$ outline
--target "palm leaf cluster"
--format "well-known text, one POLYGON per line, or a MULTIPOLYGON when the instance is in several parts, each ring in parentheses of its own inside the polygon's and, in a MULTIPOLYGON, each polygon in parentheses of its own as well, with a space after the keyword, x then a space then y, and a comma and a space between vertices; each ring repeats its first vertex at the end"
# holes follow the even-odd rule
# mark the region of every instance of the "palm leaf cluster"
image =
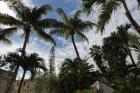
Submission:
MULTIPOLYGON (((104 38, 103 45, 104 46, 100 46, 94 45, 91 49, 91 53, 90 53, 97 65, 101 74, 99 75, 101 75, 99 80, 106 83, 111 86, 117 91, 117 90, 122 89, 122 91, 127 91, 126 89, 127 87, 130 91, 139 91, 139 89, 132 89, 134 88, 133 84, 137 82, 138 79, 139 81, 139 74, 140 76, 139 69, 139 65, 136 60, 134 60, 132 53, 133 50, 137 51, 138 49, 138 48, 134 46, 137 46, 135 42, 137 42, 138 45, 139 43, 139 37, 133 37, 138 35, 131 34, 128 31, 131 26, 132 25, 126 24, 127 25, 122 25, 118 27, 117 28, 117 32, 113 32, 111 35, 111 36, 104 38), (127 60, 129 56, 130 60, 127 60), (133 82, 132 80, 137 80, 133 82), (125 86, 126 88, 124 88, 125 86)), ((139 87, 139 85, 135 85, 135 87, 139 87)), ((119 92, 122 93, 124 92, 119 92)), ((135 92, 137 93, 139 92, 135 92)))
POLYGON ((4 57, 7 62, 11 64, 10 65, 9 67, 10 67, 12 71, 15 70, 19 65, 23 70, 23 75, 21 79, 20 84, 18 89, 18 93, 20 93, 22 87, 22 83, 23 84, 26 73, 28 70, 31 74, 31 79, 32 79, 37 75, 39 71, 37 70, 42 69, 44 71, 48 70, 46 68, 44 59, 40 57, 39 56, 37 53, 27 54, 23 54, 25 55, 21 57, 22 52, 21 49, 16 52, 11 52, 9 53, 5 56, 4 57))
POLYGON ((87 30, 87 29, 91 29, 94 25, 95 27, 95 24, 89 21, 82 21, 80 18, 80 12, 82 11, 77 11, 72 17, 68 17, 60 7, 58 10, 57 8, 57 11, 60 16, 62 20, 62 26, 58 27, 58 28, 51 31, 50 33, 51 35, 55 35, 63 37, 67 39, 68 39, 70 38, 74 47, 74 48, 76 52, 77 57, 80 59, 80 57, 79 53, 77 49, 77 47, 75 43, 76 41, 75 42, 75 37, 76 37, 80 40, 89 42, 88 41, 88 39, 83 32, 87 30))
MULTIPOLYGON (((44 29, 48 27, 57 26, 57 21, 54 19, 44 18, 43 20, 43 16, 45 16, 48 12, 52 10, 51 6, 49 5, 44 5, 38 8, 38 7, 31 8, 27 7, 22 4, 18 4, 20 5, 12 6, 11 8, 16 14, 16 18, 7 14, 0 14, 0 22, 1 24, 13 26, 18 28, 23 29, 24 33, 27 39, 27 35, 31 32, 30 31, 36 32, 38 36, 45 40, 46 41, 48 41, 55 45, 55 43, 54 39, 45 32, 44 29)), ((16 30, 4 32, 6 35, 10 35, 16 31, 18 30, 14 29, 16 30)))
POLYGON ((64 91, 62 92, 68 93, 76 91, 77 89, 81 90, 84 89, 88 89, 92 83, 93 82, 97 79, 96 78, 95 76, 98 74, 94 71, 93 67, 94 69, 94 66, 89 64, 89 63, 85 61, 87 60, 81 60, 80 62, 78 58, 72 60, 70 59, 65 59, 63 64, 62 65, 60 69, 60 73, 59 77, 61 81, 61 86, 64 87, 64 91))
MULTIPOLYGON (((109 22, 112 16, 113 12, 118 11, 116 10, 122 6, 124 7, 125 11, 125 13, 124 13, 129 20, 132 25, 139 34, 140 34, 140 29, 139 31, 140 26, 139 25, 134 19, 129 10, 127 5, 126 0, 82 0, 83 2, 83 10, 89 12, 89 14, 91 10, 92 11, 94 6, 99 6, 100 8, 100 13, 98 17, 97 28, 99 31, 103 32, 105 28, 105 27, 109 22)), ((139 6, 140 2, 139 0, 138 0, 137 1, 139 6)))

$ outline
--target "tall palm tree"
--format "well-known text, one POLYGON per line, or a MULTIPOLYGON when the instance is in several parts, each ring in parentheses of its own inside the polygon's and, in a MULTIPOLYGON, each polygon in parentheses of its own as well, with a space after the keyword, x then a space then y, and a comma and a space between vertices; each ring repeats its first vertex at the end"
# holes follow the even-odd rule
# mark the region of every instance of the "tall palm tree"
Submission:
POLYGON ((74 16, 70 17, 67 16, 61 8, 58 8, 57 11, 60 16, 61 17, 63 22, 63 26, 59 27, 58 28, 53 30, 50 32, 51 34, 61 36, 67 38, 65 39, 71 38, 72 43, 76 53, 78 59, 79 58, 80 60, 80 57, 77 47, 75 43, 75 37, 78 37, 78 39, 83 40, 84 42, 84 40, 88 42, 88 41, 87 37, 82 33, 87 30, 84 29, 92 28, 95 24, 89 21, 83 21, 79 18, 80 14, 80 11, 77 11, 74 16))
MULTIPOLYGON (((98 30, 99 30, 103 31, 105 26, 109 21, 113 12, 117 10, 117 9, 121 7, 121 5, 123 6, 125 10, 125 14, 127 18, 128 18, 130 22, 138 33, 140 34, 140 25, 136 22, 131 14, 131 13, 128 8, 126 1, 127 0, 82 0, 83 2, 83 7, 85 11, 89 11, 89 13, 92 9, 94 5, 101 6, 101 12, 98 18, 99 18, 98 21, 98 30)), ((140 0, 137 0, 137 1, 140 6, 140 0)))
MULTIPOLYGON (((4 14, 0 13, 0 24, 8 25, 18 27, 16 28, 23 29, 25 38, 22 50, 22 54, 21 57, 23 56, 26 48, 27 43, 29 40, 29 39, 31 32, 33 32, 37 33, 37 34, 40 38, 46 40, 44 41, 48 41, 54 45, 55 45, 55 41, 54 40, 51 36, 46 33, 45 33, 44 29, 48 27, 57 26, 57 21, 54 19, 48 18, 44 18, 44 17, 48 12, 52 10, 52 7, 51 6, 47 4, 40 7, 36 7, 32 8, 26 6, 21 3, 19 3, 19 4, 11 6, 11 9, 15 11, 16 15, 16 18, 7 14, 4 14)), ((19 67, 17 67, 14 72, 14 75, 12 80, 11 81, 13 82, 15 80, 19 67)), ((17 30, 13 31, 10 31, 6 34, 4 35, 10 35, 17 31, 17 30)))
POLYGON ((11 52, 9 53, 4 57, 7 62, 10 63, 10 68, 13 69, 14 69, 18 66, 22 67, 23 69, 23 75, 21 79, 18 91, 18 93, 20 93, 22 86, 22 85, 24 81, 25 76, 27 71, 30 71, 31 73, 31 78, 35 78, 33 77, 37 74, 38 70, 39 69, 43 69, 41 70, 45 71, 47 70, 45 66, 45 62, 43 58, 39 57, 40 56, 36 53, 33 53, 29 55, 30 54, 25 54, 24 57, 21 58, 21 57, 20 53, 22 52, 11 52))

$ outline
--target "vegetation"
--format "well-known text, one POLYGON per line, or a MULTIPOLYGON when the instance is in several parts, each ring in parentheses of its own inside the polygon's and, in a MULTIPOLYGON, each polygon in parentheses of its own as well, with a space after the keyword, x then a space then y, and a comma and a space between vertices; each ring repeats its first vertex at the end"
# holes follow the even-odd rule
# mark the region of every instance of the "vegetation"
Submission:
MULTIPOLYGON (((91 48, 91 55, 95 61, 98 67, 99 67, 100 73, 100 80, 105 83, 112 87, 116 90, 115 93, 129 93, 133 92, 135 93, 139 93, 140 85, 139 87, 139 82, 137 82, 138 79, 139 81, 139 65, 135 63, 135 62, 131 53, 132 49, 131 49, 129 44, 131 44, 130 42, 131 40, 130 35, 127 31, 130 27, 130 25, 128 25, 122 26, 122 25, 117 28, 117 32, 113 32, 111 35, 111 36, 104 38, 103 47, 95 45, 91 48), (130 57, 131 61, 129 61, 128 62, 127 57, 130 57), (136 80, 136 83, 135 81, 136 80)), ((139 40, 138 38, 137 40, 139 40)), ((133 48, 134 50, 134 47, 133 48)))
POLYGON ((93 69, 93 65, 89 65, 89 63, 84 60, 79 61, 78 58, 73 59, 75 60, 67 59, 66 58, 60 69, 60 73, 59 77, 61 82, 61 85, 63 88, 61 93, 73 93, 77 90, 80 90, 81 91, 85 89, 89 89, 91 85, 92 83, 93 85, 93 82, 97 80, 97 71, 96 73, 93 69))
MULTIPOLYGON (((140 27, 139 24, 138 24, 131 14, 131 12, 129 11, 126 1, 128 0, 82 0, 83 2, 83 10, 88 12, 92 11, 94 5, 102 7, 100 8, 101 10, 100 15, 99 15, 97 24, 98 26, 98 28, 96 28, 100 31, 103 31, 105 27, 105 26, 109 21, 111 19, 112 13, 122 6, 125 10, 125 13, 124 13, 128 19, 135 29, 135 31, 137 31, 140 35, 140 29, 139 31, 140 27)), ((140 1, 138 0, 136 0, 138 4, 139 7, 140 1)))
POLYGON ((59 8, 60 9, 57 9, 58 14, 59 14, 63 21, 63 25, 61 26, 56 29, 53 30, 49 33, 52 35, 56 35, 64 37, 67 39, 68 39, 70 38, 72 42, 74 48, 77 56, 77 58, 81 59, 76 45, 75 43, 76 41, 75 42, 75 37, 76 37, 81 40, 85 41, 89 42, 88 41, 87 37, 83 34, 83 32, 90 28, 90 29, 94 27, 92 26, 95 26, 95 24, 89 21, 83 21, 79 18, 80 14, 81 11, 77 11, 72 17, 68 17, 64 12, 63 9, 59 8))
POLYGON ((22 85, 24 81, 25 76, 27 71, 30 71, 31 75, 31 79, 33 79, 37 73, 38 71, 38 69, 43 69, 41 70, 46 71, 45 62, 44 64, 44 59, 38 56, 38 54, 34 53, 27 55, 29 54, 25 54, 21 59, 21 55, 19 55, 23 52, 20 50, 16 51, 18 52, 13 52, 9 53, 4 57, 6 61, 10 63, 10 66, 11 70, 17 69, 15 68, 18 66, 22 67, 23 71, 23 76, 22 76, 18 91, 18 93, 20 93, 22 86, 22 85))
MULTIPOLYGON (((140 35, 140 27, 137 21, 133 17, 128 7, 127 0, 82 0, 82 9, 77 11, 71 16, 67 15, 63 9, 59 8, 58 7, 57 12, 61 19, 61 21, 57 21, 56 19, 46 17, 52 9, 51 5, 45 4, 39 7, 29 7, 22 3, 22 0, 2 0, 7 2, 11 10, 15 12, 16 16, 14 17, 7 14, 0 13, 0 24, 5 26, 8 28, 0 28, 0 40, 6 44, 12 44, 12 41, 7 37, 15 35, 16 37, 16 32, 23 31, 22 36, 24 36, 24 40, 23 47, 19 49, 14 52, 10 52, 6 54, 2 54, 0 57, 0 67, 1 69, 5 67, 14 73, 12 78, 9 83, 5 93, 10 93, 13 86, 13 82, 17 80, 16 79, 19 69, 22 67, 23 75, 20 81, 19 87, 17 93, 21 93, 23 86, 24 80, 28 71, 31 73, 30 78, 31 80, 35 80, 37 82, 36 89, 36 93, 95 93, 93 92, 99 93, 101 92, 100 88, 95 91, 91 88, 95 81, 99 81, 114 89, 113 93, 140 93, 140 35), (76 43, 83 41, 88 41, 86 34, 86 32, 94 28, 99 31, 103 32, 110 20, 113 12, 116 12, 122 6, 125 10, 125 15, 131 23, 124 24, 117 26, 116 31, 112 32, 110 36, 104 37, 102 45, 94 45, 89 49, 90 51, 89 55, 84 56, 92 56, 89 58, 94 60, 89 62, 89 60, 80 56, 80 53, 76 43), (53 38, 54 34, 57 37, 62 37, 67 40, 70 39, 72 45, 75 51, 76 57, 66 58, 65 59, 59 68, 55 67, 55 55, 57 52, 55 51, 57 42, 56 38, 53 38), (27 44, 29 43, 31 35, 35 32, 39 38, 52 44, 50 51, 49 59, 45 60, 36 53, 27 53, 30 51, 26 51, 27 44), (86 21, 82 19, 81 14, 86 13, 90 13, 94 10, 94 6, 99 7, 99 14, 97 24, 90 21, 86 21), (48 62, 48 67, 45 62, 45 61, 48 62), (58 71, 55 69, 60 69, 58 71), (49 30, 49 32, 45 31, 49 30)), ((140 3, 140 0, 136 0, 139 7, 140 3)))

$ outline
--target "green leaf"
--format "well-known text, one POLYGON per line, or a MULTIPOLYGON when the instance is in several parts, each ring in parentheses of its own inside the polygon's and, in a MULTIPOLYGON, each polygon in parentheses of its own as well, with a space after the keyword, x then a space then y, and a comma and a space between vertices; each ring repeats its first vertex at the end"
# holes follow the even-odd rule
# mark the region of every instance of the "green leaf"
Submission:
POLYGON ((8 36, 13 35, 16 31, 17 33, 17 27, 10 27, 12 28, 8 28, 1 30, 1 34, 2 33, 6 36, 8 36))
POLYGON ((37 29, 39 30, 36 30, 37 35, 42 39, 45 41, 49 42, 55 46, 56 46, 56 42, 55 41, 51 36, 46 33, 41 29, 37 29))
POLYGON ((11 16, 7 14, 1 14, 0 12, 0 24, 3 24, 13 26, 18 26, 16 25, 21 26, 22 24, 22 22, 11 16))
POLYGON ((40 6, 42 7, 36 8, 38 7, 33 8, 32 12, 34 16, 34 19, 39 19, 44 15, 45 15, 49 12, 53 10, 51 6, 52 5, 46 4, 44 5, 40 6))
POLYGON ((60 16, 62 19, 64 23, 68 24, 69 23, 69 19, 68 18, 63 10, 64 9, 58 8, 57 11, 60 16))
POLYGON ((79 38, 81 39, 79 40, 86 41, 87 41, 88 44, 89 42, 87 37, 85 37, 87 36, 82 33, 78 31, 77 30, 76 34, 78 37, 79 38))
POLYGON ((97 25, 99 27, 97 28, 99 32, 100 31, 103 32, 104 28, 106 25, 106 23, 107 25, 112 15, 113 11, 114 11, 121 5, 117 2, 115 1, 117 0, 111 0, 111 1, 107 3, 103 6, 101 10, 102 10, 101 13, 98 18, 99 18, 97 25))

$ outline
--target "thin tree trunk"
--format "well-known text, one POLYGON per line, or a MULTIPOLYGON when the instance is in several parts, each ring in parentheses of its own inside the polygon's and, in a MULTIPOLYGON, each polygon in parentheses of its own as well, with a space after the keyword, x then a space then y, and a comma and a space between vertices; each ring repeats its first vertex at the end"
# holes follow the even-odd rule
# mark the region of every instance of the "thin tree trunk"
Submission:
POLYGON ((20 83, 18 90, 18 93, 20 93, 22 86, 25 76, 26 72, 26 69, 24 72, 21 80, 20 83))
POLYGON ((129 51, 129 55, 132 62, 135 67, 136 68, 137 68, 136 64, 131 53, 131 51, 129 51))
POLYGON ((30 32, 31 31, 29 31, 26 36, 25 39, 24 44, 22 50, 22 57, 25 53, 25 52, 28 40, 29 40, 30 32))
MULTIPOLYGON (((14 74, 9 84, 8 85, 8 86, 5 93, 10 93, 11 88, 12 90, 12 85, 16 79, 17 74, 19 69, 19 66, 17 66, 14 72, 14 74)), ((25 53, 26 48, 28 40, 29 40, 30 32, 30 30, 29 30, 25 38, 22 50, 22 54, 21 57, 23 57, 25 53)))
POLYGON ((126 12, 125 14, 129 20, 130 22, 138 33, 140 34, 140 28, 139 24, 135 21, 130 12, 127 5, 125 0, 121 0, 122 3, 126 12))
POLYGON ((74 36, 73 34, 71 37, 73 46, 74 46, 75 51, 78 59, 80 59, 80 56, 77 48, 75 43, 74 36))
MULTIPOLYGON (((72 35, 71 40, 72 38, 72 43, 74 47, 77 57, 79 61, 79 69, 80 67, 80 61, 81 59, 77 48, 75 42, 74 35, 72 35)), ((79 92, 81 93, 80 87, 80 83, 78 86, 79 88, 79 92)), ((78 80, 79 82, 79 77, 80 77, 78 73, 78 80)))

